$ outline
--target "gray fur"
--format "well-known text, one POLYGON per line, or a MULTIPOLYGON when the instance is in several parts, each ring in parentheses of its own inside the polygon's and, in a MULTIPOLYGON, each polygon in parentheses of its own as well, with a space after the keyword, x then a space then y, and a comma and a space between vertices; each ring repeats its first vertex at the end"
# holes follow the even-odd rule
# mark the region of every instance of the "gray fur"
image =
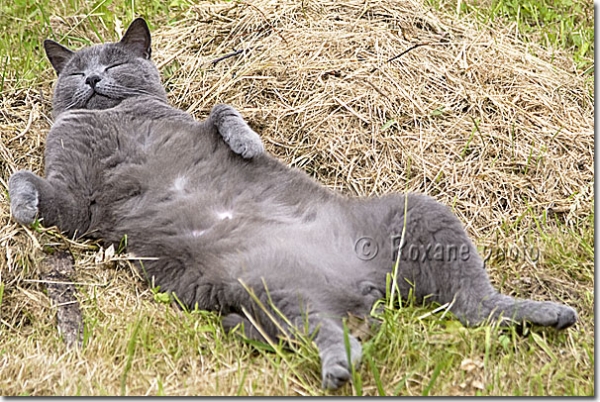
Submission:
POLYGON ((34 223, 38 210, 39 199, 37 189, 33 183, 34 177, 33 173, 25 171, 20 171, 13 175, 9 180, 9 196, 11 200, 11 212, 15 220, 23 224, 28 225, 34 223), (31 181, 26 178, 31 175, 31 181))
MULTIPOLYGON (((350 379, 351 365, 360 362, 361 350, 359 342, 351 336, 351 363, 347 360, 341 319, 349 312, 361 316, 369 313, 375 301, 385 295, 386 278, 394 264, 394 253, 389 241, 403 232, 405 196, 398 193, 376 198, 351 198, 332 192, 301 171, 290 168, 264 152, 260 140, 235 110, 223 104, 215 107, 206 121, 198 122, 185 113, 168 105, 157 71, 150 59, 150 37, 143 19, 134 21, 121 42, 90 47, 74 53, 51 42, 45 42, 48 55, 59 75, 54 94, 54 123, 46 142, 45 179, 23 170, 14 174, 9 181, 12 215, 21 223, 30 225, 36 212, 45 226, 56 225, 69 235, 101 238, 107 243, 118 243, 124 235, 128 235, 128 251, 139 257, 156 257, 143 262, 142 272, 165 291, 171 291, 188 306, 221 312, 225 329, 243 323, 248 336, 259 339, 279 336, 279 331, 266 312, 277 317, 269 301, 291 321, 278 323, 287 331, 303 330, 313 334, 320 352, 324 388, 337 388, 350 379), (355 243, 366 235, 380 246, 377 254, 365 259, 356 255, 355 243), (85 80, 92 74, 99 75, 95 94, 85 80), (263 311, 245 289, 250 288, 268 311, 263 311), (243 311, 249 311, 260 329, 250 324, 243 311), (102 68, 124 62, 113 68, 102 68)), ((444 206, 424 195, 408 194, 405 249, 436 244, 465 249, 467 258, 445 259, 431 257, 401 260, 397 285, 405 298, 411 289, 418 301, 426 299, 442 304, 451 303, 451 311, 467 326, 505 317, 563 329, 575 323, 577 316, 575 310, 557 303, 515 299, 497 293, 490 284, 481 259, 458 219, 444 206)))
POLYGON ((219 128, 219 132, 224 140, 235 153, 240 155, 245 158, 252 158, 264 152, 264 147, 258 134, 249 127, 237 110, 227 105, 220 104, 214 107, 211 112, 212 119, 219 128))

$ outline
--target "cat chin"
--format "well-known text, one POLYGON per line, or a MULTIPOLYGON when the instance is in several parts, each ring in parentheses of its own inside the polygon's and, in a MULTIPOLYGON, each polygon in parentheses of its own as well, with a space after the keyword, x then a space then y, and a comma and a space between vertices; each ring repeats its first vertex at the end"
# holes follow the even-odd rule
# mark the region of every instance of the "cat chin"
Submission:
POLYGON ((94 92, 86 102, 85 108, 89 110, 108 109, 117 106, 121 101, 121 100, 108 97, 97 92, 94 92))

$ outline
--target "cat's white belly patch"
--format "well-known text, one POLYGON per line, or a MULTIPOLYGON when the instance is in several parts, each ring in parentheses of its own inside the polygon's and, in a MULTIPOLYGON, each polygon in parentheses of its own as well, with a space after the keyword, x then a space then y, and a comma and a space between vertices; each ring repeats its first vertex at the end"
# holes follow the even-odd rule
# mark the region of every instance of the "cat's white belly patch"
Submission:
POLYGON ((218 225, 219 221, 229 220, 233 218, 233 211, 223 211, 221 212, 215 212, 217 220, 210 223, 206 227, 206 222, 203 226, 207 229, 193 229, 188 233, 192 237, 197 238, 201 237, 205 235, 213 229, 213 226, 218 225))
POLYGON ((183 192, 185 189, 188 181, 186 177, 184 176, 178 176, 173 182, 173 184, 172 189, 177 192, 183 192))
POLYGON ((233 215, 232 211, 226 211, 222 212, 219 212, 217 213, 217 217, 219 220, 232 219, 233 215))
POLYGON ((205 234, 206 232, 206 230, 192 230, 191 235, 194 237, 199 237, 205 234))

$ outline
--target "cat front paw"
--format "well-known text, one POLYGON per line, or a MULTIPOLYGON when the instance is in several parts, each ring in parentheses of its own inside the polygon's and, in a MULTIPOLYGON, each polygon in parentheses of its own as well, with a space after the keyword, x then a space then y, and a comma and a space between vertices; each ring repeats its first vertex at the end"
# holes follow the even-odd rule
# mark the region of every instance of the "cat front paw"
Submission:
POLYGON ((250 127, 246 125, 245 127, 240 127, 230 130, 234 132, 224 132, 223 137, 234 153, 241 155, 245 159, 250 159, 256 157, 264 152, 264 147, 257 133, 250 129, 250 127))
POLYGON ((351 362, 348 362, 348 356, 344 345, 335 345, 327 349, 321 353, 322 369, 322 388, 332 390, 337 389, 352 379, 352 371, 351 364, 357 369, 360 364, 362 353, 362 348, 359 342, 354 338, 350 336, 350 356, 351 362))
POLYGON ((32 181, 33 173, 28 171, 19 171, 12 175, 9 180, 9 192, 11 213, 15 220, 20 223, 26 225, 31 225, 35 220, 38 213, 39 194, 32 181))
POLYGON ((241 155, 244 159, 250 159, 256 157, 264 152, 264 147, 261 138, 256 132, 252 130, 237 110, 228 105, 221 104, 214 107, 211 112, 211 116, 214 120, 218 130, 223 139, 234 153, 241 155))

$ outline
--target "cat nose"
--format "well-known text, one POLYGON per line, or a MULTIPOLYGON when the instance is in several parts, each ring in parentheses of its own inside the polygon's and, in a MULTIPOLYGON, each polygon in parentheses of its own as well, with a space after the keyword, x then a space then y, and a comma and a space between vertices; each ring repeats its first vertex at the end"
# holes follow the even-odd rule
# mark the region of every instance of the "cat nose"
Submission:
POLYGON ((92 88, 95 88, 98 82, 102 80, 103 79, 99 76, 95 74, 88 76, 84 82, 92 88))

